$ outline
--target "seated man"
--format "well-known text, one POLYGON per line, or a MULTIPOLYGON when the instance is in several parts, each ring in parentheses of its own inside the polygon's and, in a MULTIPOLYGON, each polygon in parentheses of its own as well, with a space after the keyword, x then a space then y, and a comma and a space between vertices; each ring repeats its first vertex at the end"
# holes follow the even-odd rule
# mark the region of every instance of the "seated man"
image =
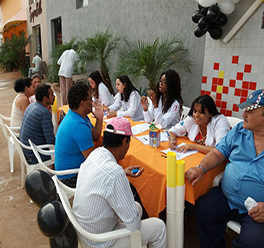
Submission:
POLYGON ((215 187, 209 192, 198 200, 196 206, 196 215, 200 245, 201 248, 226 247, 225 242, 223 237, 226 229, 226 223, 230 220, 237 220, 242 226, 239 238, 232 241, 233 247, 245 247, 249 248, 264 247, 264 149, 264 90, 262 89, 254 92, 248 96, 247 101, 237 105, 244 110, 243 115, 244 121, 236 125, 203 159, 198 167, 190 168, 186 173, 186 178, 193 185, 201 180, 204 174, 209 170, 221 164, 224 160, 229 159, 222 180, 221 186, 215 187), (258 205, 249 211, 245 207, 244 203, 248 196, 254 198, 258 205))
MULTIPOLYGON (((94 144, 93 142, 98 140, 101 134, 103 117, 103 107, 98 103, 94 102, 94 109, 93 113, 96 119, 96 123, 94 128, 87 115, 92 111, 93 100, 92 102, 92 96, 88 86, 84 83, 77 83, 71 87, 68 94, 69 110, 60 125, 57 132, 55 146, 55 170, 63 170, 79 168, 94 148, 94 144)), ((69 174, 71 175, 59 176, 65 184, 71 187, 75 187, 76 185, 77 174, 69 174)))
POLYGON ((42 67, 42 60, 39 54, 37 53, 35 53, 35 54, 32 61, 33 67, 30 67, 29 70, 28 74, 28 78, 31 78, 34 73, 40 73, 40 70, 42 70, 41 65, 42 67))
MULTIPOLYGON (((25 111, 22 122, 20 132, 19 138, 24 145, 29 145, 28 139, 31 139, 32 142, 37 145, 50 144, 55 144, 55 139, 53 130, 52 117, 48 109, 49 106, 53 104, 54 100, 53 92, 50 85, 44 84, 37 86, 35 93, 36 102, 30 104, 25 111)), ((24 154, 28 163, 33 164, 37 163, 37 160, 32 151, 23 149, 24 154)), ((50 159, 50 156, 41 155, 43 161, 50 159)))
MULTIPOLYGON (((77 184, 73 206, 73 212, 79 222, 83 228, 92 233, 102 233, 125 227, 132 231, 140 230, 142 243, 144 245, 149 243, 151 247, 166 248, 166 227, 163 221, 157 218, 151 218, 141 221, 141 216, 136 204, 126 175, 135 177, 141 175, 143 169, 139 170, 138 174, 134 174, 130 171, 140 166, 131 166, 124 169, 116 162, 124 158, 130 146, 130 140, 132 133, 131 126, 128 120, 121 117, 111 119, 108 123, 104 132, 103 142, 103 146, 96 149, 92 152, 81 166, 78 176, 77 184)), ((129 247, 130 241, 129 237, 126 237, 97 244, 87 239, 83 239, 89 247, 129 247)))

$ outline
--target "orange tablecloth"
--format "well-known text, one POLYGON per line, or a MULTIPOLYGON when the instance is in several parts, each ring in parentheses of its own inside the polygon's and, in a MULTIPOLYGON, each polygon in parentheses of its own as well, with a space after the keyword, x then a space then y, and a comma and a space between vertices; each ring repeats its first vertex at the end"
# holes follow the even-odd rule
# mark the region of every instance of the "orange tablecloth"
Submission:
MULTIPOLYGON (((144 173, 138 178, 129 178, 129 180, 136 189, 140 197, 145 209, 150 217, 157 217, 160 212, 164 210, 166 203, 166 191, 167 169, 167 162, 166 158, 161 156, 162 155, 161 150, 169 148, 168 142, 161 142, 160 148, 153 148, 147 145, 142 144, 140 141, 133 137, 131 140, 130 147, 124 159, 118 162, 125 168, 131 165, 139 165, 145 168, 144 173)), ((195 201, 201 196, 210 190, 212 186, 214 177, 224 170, 225 164, 222 164, 216 168, 207 172, 201 181, 194 186, 191 185, 185 180, 186 187, 185 192, 185 198, 189 203, 195 204, 195 201)), ((197 166, 206 154, 197 153, 185 158, 185 172, 191 167, 197 166)), ((179 144, 182 143, 191 143, 187 137, 179 137, 177 140, 179 144)), ((57 110, 59 115, 61 109, 66 112, 68 112, 68 106, 63 106, 57 110)), ((136 125, 143 122, 135 122, 129 119, 132 126, 136 125)), ((138 135, 138 136, 149 133, 145 132, 138 135)), ((93 122, 93 118, 90 116, 91 122, 93 122)), ((103 123, 103 131, 105 125, 103 123)))

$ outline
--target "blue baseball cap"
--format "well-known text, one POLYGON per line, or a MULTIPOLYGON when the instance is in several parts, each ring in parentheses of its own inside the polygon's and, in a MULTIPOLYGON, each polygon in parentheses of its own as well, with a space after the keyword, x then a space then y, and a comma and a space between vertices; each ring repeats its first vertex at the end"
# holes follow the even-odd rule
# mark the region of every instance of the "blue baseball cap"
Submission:
POLYGON ((245 102, 242 103, 237 105, 240 108, 247 111, 250 110, 251 110, 264 106, 264 89, 260 89, 250 94, 245 102))

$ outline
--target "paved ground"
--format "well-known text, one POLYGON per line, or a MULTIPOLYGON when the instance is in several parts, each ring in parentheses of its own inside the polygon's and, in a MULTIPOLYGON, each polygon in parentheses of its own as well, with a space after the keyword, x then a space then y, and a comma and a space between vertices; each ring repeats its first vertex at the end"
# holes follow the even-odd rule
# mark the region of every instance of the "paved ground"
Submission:
MULTIPOLYGON (((8 154, 7 143, 1 129, 0 134, 0 248, 49 248, 49 240, 44 236, 39 231, 36 219, 38 211, 38 207, 28 201, 29 199, 24 189, 21 188, 20 169, 20 163, 17 153, 15 156, 15 169, 14 173, 10 173, 8 154)), ((12 102, 16 94, 13 88, 14 80, 22 76, 18 72, 6 73, 0 73, 0 113, 6 116, 10 116, 12 102)), ((195 222, 194 215, 192 212, 185 224, 185 248, 197 248, 199 247, 195 222)), ((230 231, 226 238, 229 244, 234 234, 230 231)), ((56 87, 54 88, 58 97, 60 97, 56 87)))

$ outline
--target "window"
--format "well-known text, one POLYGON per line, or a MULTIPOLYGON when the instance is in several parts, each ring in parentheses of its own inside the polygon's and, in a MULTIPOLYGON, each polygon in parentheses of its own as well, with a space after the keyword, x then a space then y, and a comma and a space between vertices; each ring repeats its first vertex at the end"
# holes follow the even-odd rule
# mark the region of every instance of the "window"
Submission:
POLYGON ((33 3, 39 1, 37 0, 29 0, 29 5, 31 5, 33 3))
POLYGON ((76 0, 76 9, 83 8, 81 7, 88 6, 88 0, 76 0))
POLYGON ((38 27, 34 27, 33 34, 34 35, 35 51, 41 55, 42 53, 41 38, 41 31, 40 26, 36 26, 38 27))
POLYGON ((58 18, 54 20, 53 19, 51 24, 52 30, 52 46, 59 45, 57 44, 62 44, 62 33, 61 18, 58 18))

